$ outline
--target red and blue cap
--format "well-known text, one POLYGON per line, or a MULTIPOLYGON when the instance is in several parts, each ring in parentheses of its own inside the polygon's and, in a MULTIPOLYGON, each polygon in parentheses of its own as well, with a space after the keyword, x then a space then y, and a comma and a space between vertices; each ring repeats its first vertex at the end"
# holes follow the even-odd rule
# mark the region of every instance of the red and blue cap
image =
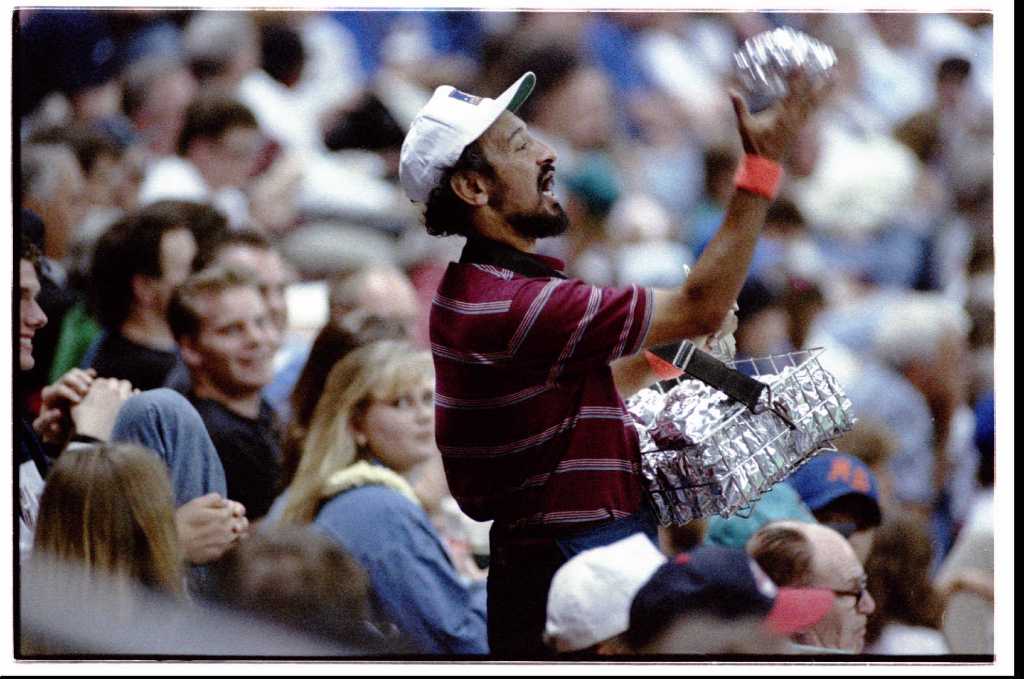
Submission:
POLYGON ((677 557, 660 567, 634 597, 630 611, 629 641, 636 648, 644 646, 655 639, 678 619, 687 615, 708 615, 727 620, 754 617, 760 619, 770 633, 786 637, 812 626, 822 619, 832 606, 836 595, 828 589, 778 587, 743 550, 710 545, 704 545, 677 557))

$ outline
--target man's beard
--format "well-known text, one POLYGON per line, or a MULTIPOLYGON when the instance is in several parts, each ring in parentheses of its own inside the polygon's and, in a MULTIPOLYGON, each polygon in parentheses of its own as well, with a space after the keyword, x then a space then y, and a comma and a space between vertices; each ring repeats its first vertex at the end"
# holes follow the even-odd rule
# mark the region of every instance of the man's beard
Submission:
POLYGON ((564 233, 569 225, 569 218, 561 205, 556 203, 554 213, 550 213, 540 210, 528 213, 522 212, 504 216, 506 220, 520 236, 530 239, 538 239, 558 236, 564 233))
MULTIPOLYGON (((569 225, 569 219, 564 209, 559 203, 555 203, 553 213, 546 211, 543 205, 543 198, 541 197, 533 211, 523 211, 503 215, 504 219, 511 225, 518 235, 531 240, 559 236, 567 230, 569 225)), ((494 208, 502 213, 505 201, 504 192, 499 189, 492 198, 494 208)))

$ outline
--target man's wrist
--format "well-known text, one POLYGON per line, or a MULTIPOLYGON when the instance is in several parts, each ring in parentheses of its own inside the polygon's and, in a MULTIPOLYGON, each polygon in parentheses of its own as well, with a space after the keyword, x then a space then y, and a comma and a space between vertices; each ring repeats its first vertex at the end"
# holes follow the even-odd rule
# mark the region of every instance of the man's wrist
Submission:
POLYGON ((783 174, 782 166, 777 162, 764 156, 745 154, 741 159, 735 177, 735 184, 737 188, 770 200, 775 200, 783 174))

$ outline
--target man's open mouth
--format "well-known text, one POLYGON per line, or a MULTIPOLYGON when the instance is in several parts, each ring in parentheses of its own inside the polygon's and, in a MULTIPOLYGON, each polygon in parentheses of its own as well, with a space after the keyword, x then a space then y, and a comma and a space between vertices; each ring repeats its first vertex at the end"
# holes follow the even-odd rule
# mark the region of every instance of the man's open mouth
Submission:
POLYGON ((539 189, 542 194, 552 197, 554 197, 555 169, 549 166, 543 170, 539 178, 538 183, 539 189))

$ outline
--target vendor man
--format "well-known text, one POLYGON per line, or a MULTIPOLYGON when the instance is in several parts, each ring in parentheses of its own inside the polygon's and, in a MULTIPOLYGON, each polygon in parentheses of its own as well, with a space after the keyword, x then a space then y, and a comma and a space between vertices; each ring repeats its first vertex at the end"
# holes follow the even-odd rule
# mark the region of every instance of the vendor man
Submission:
POLYGON ((638 439, 622 400, 656 379, 643 349, 711 334, 722 325, 743 283, 767 209, 778 188, 781 161, 822 96, 800 75, 790 81, 790 93, 768 110, 752 115, 739 95, 732 95, 745 155, 722 226, 682 286, 671 291, 636 287, 600 288, 564 276, 562 262, 533 253, 539 239, 559 235, 569 227, 566 214, 553 193, 556 155, 514 114, 536 85, 534 73, 526 73, 496 99, 483 98, 441 85, 413 121, 401 151, 400 180, 409 198, 425 205, 425 226, 431 235, 463 235, 468 239, 459 262, 450 264, 432 302, 430 336, 436 371, 436 436, 453 496, 470 517, 493 521, 488 592, 490 649, 498 657, 544 657, 542 638, 551 575, 573 554, 642 531, 655 538, 657 529, 643 497, 638 439))

